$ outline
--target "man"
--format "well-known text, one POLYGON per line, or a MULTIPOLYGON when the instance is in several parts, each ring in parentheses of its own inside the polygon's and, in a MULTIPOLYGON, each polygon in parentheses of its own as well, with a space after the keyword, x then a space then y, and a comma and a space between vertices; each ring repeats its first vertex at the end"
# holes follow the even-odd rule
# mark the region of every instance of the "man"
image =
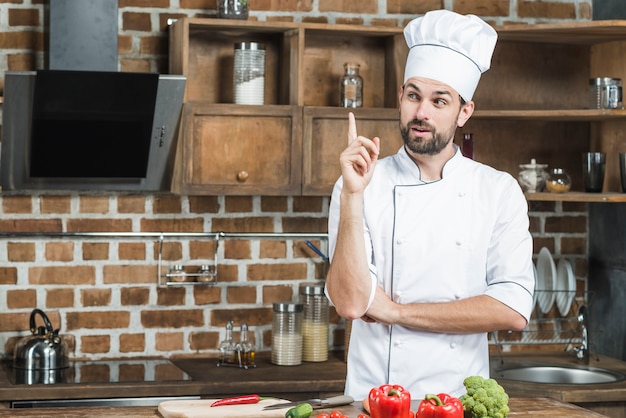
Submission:
POLYGON ((474 15, 464 16, 443 10, 430 12, 408 24, 404 32, 409 48, 403 85, 399 91, 400 126, 405 145, 393 156, 378 161, 380 139, 359 136, 354 116, 350 113, 348 128, 349 145, 340 156, 342 174, 333 191, 329 217, 329 241, 332 260, 326 282, 327 294, 342 317, 353 320, 349 349, 346 393, 358 399, 364 399, 372 387, 387 383, 403 385, 416 399, 430 393, 443 392, 458 396, 464 393, 463 378, 472 375, 489 376, 487 332, 497 330, 521 330, 526 326, 531 312, 534 283, 532 248, 526 201, 520 187, 512 176, 464 157, 453 141, 456 126, 463 127, 474 111, 472 97, 482 72, 488 70, 497 35, 491 27, 474 15))

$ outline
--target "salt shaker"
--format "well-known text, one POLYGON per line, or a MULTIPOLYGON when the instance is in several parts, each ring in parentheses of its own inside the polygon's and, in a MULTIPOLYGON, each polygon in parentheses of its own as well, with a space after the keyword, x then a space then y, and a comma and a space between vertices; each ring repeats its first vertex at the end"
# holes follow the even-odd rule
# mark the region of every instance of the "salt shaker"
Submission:
POLYGON ((233 364, 237 363, 236 354, 236 344, 233 338, 233 321, 229 321, 226 326, 226 332, 225 339, 221 341, 219 348, 220 354, 220 364, 233 364))
POLYGON ((283 302, 281 303, 273 303, 272 345, 271 343, 271 363, 284 366, 300 365, 302 361, 302 331, 303 305, 299 303, 283 302))
POLYGON ((302 284, 299 289, 300 301, 304 307, 302 332, 303 340, 302 357, 303 361, 312 362, 322 362, 328 359, 329 310, 329 305, 328 300, 325 294, 323 285, 309 284, 302 284))
POLYGON ((249 341, 248 332, 248 328, 247 323, 243 322, 240 327, 240 340, 236 347, 239 358, 240 366, 246 368, 251 367, 255 367, 255 352, 253 344, 249 341))

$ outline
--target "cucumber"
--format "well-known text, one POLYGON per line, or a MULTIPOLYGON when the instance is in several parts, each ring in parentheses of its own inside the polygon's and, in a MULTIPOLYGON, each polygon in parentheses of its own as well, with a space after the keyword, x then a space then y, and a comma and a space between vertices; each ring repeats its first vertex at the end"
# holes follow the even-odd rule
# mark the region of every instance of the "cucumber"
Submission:
POLYGON ((302 403, 288 410, 285 415, 285 418, 306 418, 310 417, 313 411, 312 406, 308 403, 302 403))

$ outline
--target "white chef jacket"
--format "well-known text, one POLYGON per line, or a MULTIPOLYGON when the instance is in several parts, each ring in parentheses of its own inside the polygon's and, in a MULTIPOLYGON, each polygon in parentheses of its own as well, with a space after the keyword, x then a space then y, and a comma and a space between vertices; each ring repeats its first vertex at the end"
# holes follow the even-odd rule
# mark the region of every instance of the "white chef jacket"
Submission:
MULTIPOLYGON (((444 302, 485 294, 502 302, 529 319, 532 308, 534 277, 532 262, 532 239, 529 232, 528 205, 516 180, 510 175, 464 157, 457 146, 455 155, 445 164, 441 180, 425 183, 421 181, 418 167, 402 147, 397 154, 378 161, 371 181, 364 193, 364 230, 372 281, 372 299, 375 285, 380 286, 396 303, 431 302, 444 302)), ((366 398, 371 388, 385 383, 400 384, 410 391, 413 399, 420 399, 427 393, 448 393, 456 397, 466 393, 462 380, 469 375, 489 376, 488 334, 450 334, 423 332, 401 326, 392 326, 355 320, 352 325, 347 366, 346 394, 358 399, 366 398)), ((332 257, 336 245, 342 183, 340 178, 334 187, 329 214, 329 251, 332 257)))

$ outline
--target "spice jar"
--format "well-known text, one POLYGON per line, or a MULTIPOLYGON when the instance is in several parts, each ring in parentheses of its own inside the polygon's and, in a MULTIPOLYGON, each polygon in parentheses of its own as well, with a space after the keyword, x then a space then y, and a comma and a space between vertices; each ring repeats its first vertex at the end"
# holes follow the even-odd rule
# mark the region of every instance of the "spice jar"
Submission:
POLYGON ((247 323, 243 322, 240 327, 240 342, 236 345, 236 350, 239 356, 239 360, 240 366, 246 368, 251 367, 255 367, 255 352, 253 344, 249 341, 248 332, 248 328, 247 323))
POLYGON ((356 63, 344 63, 344 70, 345 72, 340 82, 340 106, 347 108, 358 108, 363 106, 362 98, 363 90, 363 78, 359 75, 360 65, 356 63))
POLYGON ((271 361, 273 364, 287 366, 296 365, 300 365, 302 361, 302 331, 303 305, 299 303, 282 302, 282 303, 273 303, 272 345, 271 343, 271 361))
POLYGON ((518 180, 524 192, 539 192, 544 191, 548 174, 545 170, 548 166, 545 164, 537 164, 535 159, 531 159, 530 164, 522 164, 518 166, 522 169, 518 176, 518 180))
POLYGON ((261 105, 264 104, 265 58, 265 45, 254 42, 240 42, 235 44, 233 84, 235 104, 261 105))
POLYGON ((302 284, 299 289, 300 301, 304 305, 302 334, 303 338, 302 349, 302 360, 310 362, 322 362, 328 359, 329 308, 328 300, 325 294, 323 285, 308 284, 302 284))
POLYGON ((567 172, 560 168, 555 168, 550 171, 546 183, 546 187, 549 192, 556 193, 561 193, 568 192, 571 187, 571 179, 567 172))
POLYGON ((207 265, 201 265, 201 266, 198 271, 197 276, 197 281, 199 282, 208 283, 215 282, 215 274, 212 269, 211 266, 207 265))
POLYGON ((177 264, 175 265, 174 265, 169 269, 168 274, 169 281, 174 282, 184 282, 187 280, 185 271, 183 266, 178 264, 177 264))
POLYGON ((236 344, 233 338, 233 321, 229 321, 226 326, 226 330, 225 339, 221 341, 219 346, 220 356, 218 365, 221 364, 225 364, 225 365, 238 363, 236 351, 236 344))

